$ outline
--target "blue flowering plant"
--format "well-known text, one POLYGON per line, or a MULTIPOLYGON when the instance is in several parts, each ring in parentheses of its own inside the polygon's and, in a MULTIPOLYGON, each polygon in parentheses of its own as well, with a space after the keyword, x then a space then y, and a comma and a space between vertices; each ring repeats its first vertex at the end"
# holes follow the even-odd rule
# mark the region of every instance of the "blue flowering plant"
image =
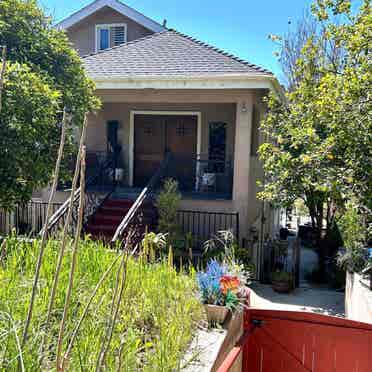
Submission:
POLYGON ((243 289, 244 285, 234 271, 233 273, 226 264, 221 264, 215 259, 211 259, 208 263, 205 271, 197 274, 198 285, 200 293, 201 300, 203 304, 224 306, 234 311, 244 297, 243 289))
POLYGON ((220 264, 216 259, 211 259, 208 264, 205 272, 199 272, 197 275, 198 284, 202 302, 206 304, 223 305, 224 301, 222 293, 220 287, 220 279, 225 275, 226 271, 225 267, 220 264))

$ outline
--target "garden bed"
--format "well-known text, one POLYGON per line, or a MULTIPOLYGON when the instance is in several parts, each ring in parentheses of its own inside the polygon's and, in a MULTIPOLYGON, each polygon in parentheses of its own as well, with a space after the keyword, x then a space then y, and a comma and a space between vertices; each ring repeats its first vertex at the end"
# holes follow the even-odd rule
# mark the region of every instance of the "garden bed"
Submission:
MULTIPOLYGON (((195 295, 195 278, 175 271, 166 261, 155 263, 149 263, 139 259, 129 258, 127 264, 127 274, 123 296, 112 338, 107 354, 105 365, 105 370, 115 370, 121 365, 128 371, 140 370, 151 371, 158 370, 169 371, 178 369, 184 353, 195 333, 196 325, 203 316, 203 309, 195 295)), ((7 254, 0 266, 0 370, 17 370, 17 360, 18 354, 17 337, 21 339, 31 291, 39 242, 21 242, 14 239, 8 241, 7 254)), ((91 370, 95 368, 105 334, 111 318, 112 300, 120 260, 105 280, 95 296, 80 330, 69 359, 69 370, 91 370)), ((118 253, 109 250, 99 243, 87 240, 80 243, 71 304, 68 313, 63 349, 65 350, 78 321, 90 296, 102 275, 116 258, 118 253)), ((23 359, 26 370, 38 370, 41 355, 40 346, 44 329, 49 298, 57 256, 59 242, 49 242, 45 253, 28 341, 22 351, 23 359)), ((43 368, 55 369, 57 336, 62 316, 72 251, 68 251, 65 256, 51 323, 47 333, 47 345, 43 353, 43 368)))

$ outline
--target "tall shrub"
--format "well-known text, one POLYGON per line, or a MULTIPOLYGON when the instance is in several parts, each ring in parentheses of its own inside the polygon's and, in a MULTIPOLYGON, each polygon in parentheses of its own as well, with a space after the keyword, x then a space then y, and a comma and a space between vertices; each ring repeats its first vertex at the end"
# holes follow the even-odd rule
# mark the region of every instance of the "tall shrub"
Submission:
POLYGON ((172 179, 167 179, 162 190, 157 197, 155 204, 158 210, 159 216, 159 231, 168 234, 168 239, 170 243, 174 242, 180 232, 180 227, 177 221, 177 211, 178 211, 181 199, 181 195, 178 189, 178 182, 172 179))
MULTIPOLYGON (((11 208, 18 204, 29 200, 34 189, 46 186, 50 181, 58 151, 62 116, 64 106, 72 116, 72 126, 81 126, 84 114, 98 107, 99 103, 94 94, 94 84, 85 74, 81 60, 71 45, 65 33, 53 28, 50 18, 45 15, 35 0, 0 0, 0 46, 6 46, 7 67, 4 76, 4 84, 1 97, 2 109, 0 113, 0 207, 11 208)), ((65 161, 69 158, 68 154, 74 152, 73 127, 67 131, 65 147, 65 161)))

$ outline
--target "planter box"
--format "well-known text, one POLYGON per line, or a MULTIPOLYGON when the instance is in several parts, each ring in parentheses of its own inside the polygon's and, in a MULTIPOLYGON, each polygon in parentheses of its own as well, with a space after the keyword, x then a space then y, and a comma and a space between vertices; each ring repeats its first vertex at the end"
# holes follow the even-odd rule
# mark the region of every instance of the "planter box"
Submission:
POLYGON ((275 292, 280 293, 288 293, 291 291, 292 287, 291 283, 287 281, 286 282, 282 281, 272 281, 272 287, 275 292))
POLYGON ((229 309, 223 306, 221 306, 206 304, 205 306, 204 304, 205 310, 207 315, 208 323, 212 323, 223 324, 225 321, 229 313, 229 309))

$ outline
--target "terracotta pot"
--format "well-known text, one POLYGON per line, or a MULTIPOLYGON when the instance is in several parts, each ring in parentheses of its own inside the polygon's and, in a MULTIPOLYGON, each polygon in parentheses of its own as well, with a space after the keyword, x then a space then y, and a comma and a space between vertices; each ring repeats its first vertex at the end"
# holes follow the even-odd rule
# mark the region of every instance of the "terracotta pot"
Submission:
POLYGON ((282 293, 289 293, 291 290, 291 283, 288 281, 272 281, 272 287, 275 292, 282 293))
POLYGON ((223 324, 229 312, 229 309, 223 306, 213 305, 207 304, 205 305, 204 305, 207 316, 208 322, 210 323, 214 323, 223 324))

